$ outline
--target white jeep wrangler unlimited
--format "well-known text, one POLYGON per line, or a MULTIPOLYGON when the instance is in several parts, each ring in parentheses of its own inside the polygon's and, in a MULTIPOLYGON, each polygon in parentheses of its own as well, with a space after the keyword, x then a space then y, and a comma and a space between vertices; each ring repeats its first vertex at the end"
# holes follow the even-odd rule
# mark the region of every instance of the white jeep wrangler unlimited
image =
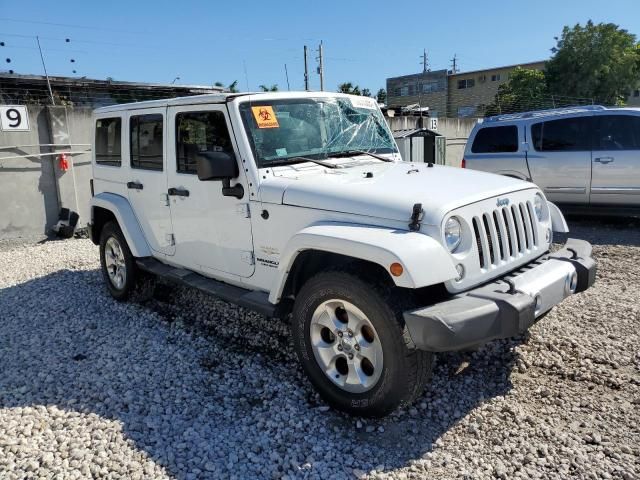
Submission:
POLYGON ((590 288, 596 276, 589 243, 570 239, 562 250, 550 254, 552 231, 568 231, 562 213, 531 183, 491 174, 441 166, 402 162, 392 135, 374 99, 339 94, 307 93, 217 94, 114 106, 96 109, 90 236, 99 246, 103 275, 112 297, 125 301, 143 270, 185 286, 191 286, 272 317, 291 318, 294 348, 313 385, 331 406, 357 415, 382 416, 419 395, 429 379, 434 353, 472 348, 491 340, 520 334, 567 296, 590 288))

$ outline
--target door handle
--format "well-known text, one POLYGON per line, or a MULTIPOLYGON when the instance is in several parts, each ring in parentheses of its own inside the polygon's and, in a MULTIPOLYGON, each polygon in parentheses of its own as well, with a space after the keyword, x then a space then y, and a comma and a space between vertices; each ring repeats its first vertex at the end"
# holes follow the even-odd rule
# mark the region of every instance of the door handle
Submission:
POLYGON ((599 157, 594 159, 595 162, 603 164, 607 164, 615 161, 613 157, 599 157))
POLYGON ((185 189, 182 189, 174 188, 173 187, 168 189, 168 195, 173 196, 189 197, 189 191, 185 189))
POLYGON ((127 182, 127 188, 129 189, 142 190, 144 185, 138 182, 137 182, 129 181, 131 182, 127 182))

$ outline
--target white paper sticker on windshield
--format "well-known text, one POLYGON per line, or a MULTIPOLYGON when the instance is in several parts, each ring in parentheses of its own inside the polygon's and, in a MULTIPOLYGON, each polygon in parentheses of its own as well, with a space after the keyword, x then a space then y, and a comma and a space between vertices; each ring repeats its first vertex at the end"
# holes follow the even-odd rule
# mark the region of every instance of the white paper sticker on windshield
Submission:
POLYGON ((374 98, 363 96, 351 96, 350 99, 353 106, 357 108, 377 109, 377 104, 374 98))
POLYGON ((287 154, 287 149, 285 148, 278 148, 277 150, 276 148, 276 153, 279 157, 286 156, 287 154))

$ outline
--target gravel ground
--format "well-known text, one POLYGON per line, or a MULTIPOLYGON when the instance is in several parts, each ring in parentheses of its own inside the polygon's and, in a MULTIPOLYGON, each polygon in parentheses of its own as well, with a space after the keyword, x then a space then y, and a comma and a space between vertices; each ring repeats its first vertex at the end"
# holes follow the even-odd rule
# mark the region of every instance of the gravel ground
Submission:
POLYGON ((0 243, 0 479, 47 478, 395 478, 617 478, 640 479, 640 354, 638 350, 640 317, 640 223, 628 221, 573 220, 572 235, 592 241, 600 269, 596 284, 589 292, 568 299, 534 327, 525 338, 495 342, 469 355, 439 355, 432 383, 413 407, 374 422, 330 411, 315 394, 295 361, 286 325, 187 290, 158 289, 153 299, 120 305, 107 296, 100 277, 97 248, 87 240, 0 243))

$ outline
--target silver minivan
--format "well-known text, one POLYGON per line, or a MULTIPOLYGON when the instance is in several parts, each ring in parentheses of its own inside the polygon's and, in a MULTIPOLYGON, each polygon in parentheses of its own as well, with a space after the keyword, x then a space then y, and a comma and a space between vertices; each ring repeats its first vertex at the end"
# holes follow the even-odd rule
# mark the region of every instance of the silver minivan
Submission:
POLYGON ((534 182, 542 189, 549 200, 573 211, 583 211, 618 214, 640 211, 640 108, 608 108, 600 106, 586 106, 489 117, 476 125, 471 133, 466 146, 462 167, 500 174, 534 182))

